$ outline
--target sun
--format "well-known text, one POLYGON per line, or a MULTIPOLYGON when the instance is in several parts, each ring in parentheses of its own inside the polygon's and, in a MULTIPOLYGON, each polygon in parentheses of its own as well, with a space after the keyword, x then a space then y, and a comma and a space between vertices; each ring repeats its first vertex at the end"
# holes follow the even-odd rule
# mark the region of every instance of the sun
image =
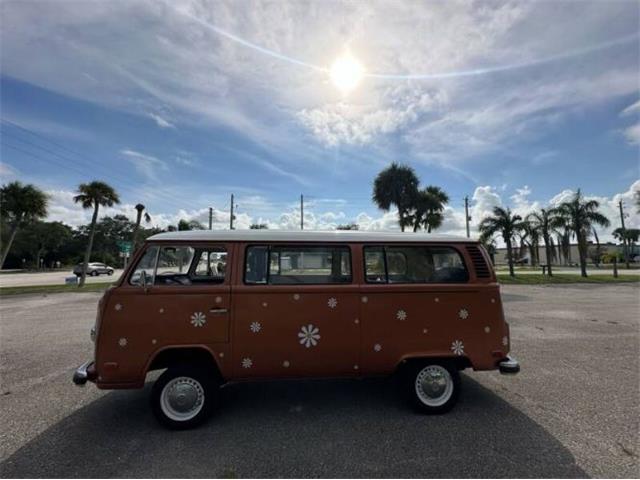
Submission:
POLYGON ((361 63, 348 52, 346 52, 336 59, 331 66, 329 72, 330 78, 333 84, 344 94, 349 93, 357 87, 364 75, 364 69, 361 63))

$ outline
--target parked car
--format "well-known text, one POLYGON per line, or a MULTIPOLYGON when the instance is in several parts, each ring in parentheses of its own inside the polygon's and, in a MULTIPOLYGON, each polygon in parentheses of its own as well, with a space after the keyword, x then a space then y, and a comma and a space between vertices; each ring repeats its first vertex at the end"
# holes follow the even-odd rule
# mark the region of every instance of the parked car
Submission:
POLYGON ((354 231, 320 232, 250 230, 244 231, 188 231, 163 233, 149 237, 115 287, 108 290, 100 301, 93 334, 95 357, 77 368, 73 380, 80 386, 91 380, 101 389, 143 388, 148 372, 165 369, 152 388, 152 410, 160 422, 171 428, 182 429, 201 424, 211 412, 220 386, 229 382, 265 379, 327 377, 357 377, 401 373, 405 391, 414 407, 424 413, 443 413, 454 407, 461 388, 459 371, 469 368, 511 374, 519 372, 519 363, 509 356, 510 344, 509 325, 505 322, 498 283, 485 249, 475 240, 419 234, 373 233, 354 231))
MULTIPOLYGON (((113 275, 115 269, 103 263, 94 262, 88 263, 86 274, 92 276, 97 276, 102 274, 113 275)), ((74 267, 73 272, 76 276, 80 277, 82 274, 82 269, 83 263, 79 263, 74 267)))

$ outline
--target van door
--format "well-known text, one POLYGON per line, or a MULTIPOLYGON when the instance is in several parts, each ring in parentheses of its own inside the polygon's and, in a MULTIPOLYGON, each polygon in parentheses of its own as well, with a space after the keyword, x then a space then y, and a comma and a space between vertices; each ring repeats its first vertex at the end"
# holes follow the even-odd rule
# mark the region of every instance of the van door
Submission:
POLYGON ((358 287, 352 283, 352 261, 349 247, 318 245, 243 245, 241 255, 245 256, 242 265, 243 279, 234 286, 233 307, 234 311, 233 340, 233 371, 235 377, 329 376, 359 373, 359 302, 358 287))
POLYGON ((101 339, 100 344, 110 346, 100 355, 107 361, 118 364, 119 371, 142 368, 155 351, 171 346, 192 345, 204 345, 215 352, 227 350, 230 330, 230 285, 231 245, 152 245, 147 248, 134 271, 111 296, 107 306, 108 318, 100 334, 106 337, 101 339))

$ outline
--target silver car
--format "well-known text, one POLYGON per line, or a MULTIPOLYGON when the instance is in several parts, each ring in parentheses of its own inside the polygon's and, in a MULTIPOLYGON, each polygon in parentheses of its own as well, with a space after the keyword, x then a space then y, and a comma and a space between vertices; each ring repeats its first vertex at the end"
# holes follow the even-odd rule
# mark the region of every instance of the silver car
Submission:
MULTIPOLYGON (((88 263, 86 274, 89 276, 97 276, 101 274, 113 275, 115 269, 103 263, 92 262, 88 263)), ((82 274, 82 268, 83 264, 81 263, 74 266, 73 272, 76 276, 80 277, 82 274)))

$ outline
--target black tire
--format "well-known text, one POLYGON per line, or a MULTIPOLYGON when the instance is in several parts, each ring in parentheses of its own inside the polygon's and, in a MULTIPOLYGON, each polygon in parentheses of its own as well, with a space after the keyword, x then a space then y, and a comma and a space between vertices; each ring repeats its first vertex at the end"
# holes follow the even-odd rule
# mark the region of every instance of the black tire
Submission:
POLYGON ((217 402, 219 390, 213 373, 206 369, 189 365, 181 365, 168 368, 157 380, 152 387, 151 398, 151 404, 154 415, 161 424, 170 429, 181 430, 193 428, 202 424, 210 417, 217 402), (183 419, 172 418, 171 413, 172 408, 167 399, 167 393, 163 394, 165 387, 175 380, 183 378, 182 382, 192 386, 194 381, 201 387, 202 393, 201 407, 194 416, 183 419))
POLYGON ((93 271, 89 274, 92 276, 98 276, 99 274, 100 273, 96 270, 93 271))
POLYGON ((107 275, 111 276, 112 274, 113 276, 114 271, 112 270, 108 270, 107 273, 107 275))
POLYGON ((459 371, 455 366, 445 361, 432 361, 426 360, 410 364, 405 373, 404 389, 411 404, 419 413, 434 414, 442 414, 447 412, 455 406, 459 397, 461 387, 459 371), (437 387, 443 389, 442 394, 438 397, 439 389, 431 391, 433 398, 430 396, 428 387, 423 387, 424 383, 419 383, 419 376, 425 377, 430 376, 444 379, 444 386, 437 387))

